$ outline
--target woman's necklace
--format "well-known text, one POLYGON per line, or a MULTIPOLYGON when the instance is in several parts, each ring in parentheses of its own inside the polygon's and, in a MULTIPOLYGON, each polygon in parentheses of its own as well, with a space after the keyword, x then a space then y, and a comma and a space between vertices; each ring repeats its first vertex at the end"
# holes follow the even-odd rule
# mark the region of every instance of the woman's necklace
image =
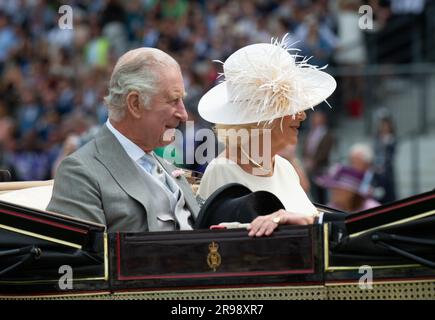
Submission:
POLYGON ((243 148, 241 145, 240 148, 241 152, 245 155, 252 164, 257 167, 264 172, 270 174, 272 170, 272 168, 268 169, 266 169, 261 165, 250 157, 247 153, 243 148))

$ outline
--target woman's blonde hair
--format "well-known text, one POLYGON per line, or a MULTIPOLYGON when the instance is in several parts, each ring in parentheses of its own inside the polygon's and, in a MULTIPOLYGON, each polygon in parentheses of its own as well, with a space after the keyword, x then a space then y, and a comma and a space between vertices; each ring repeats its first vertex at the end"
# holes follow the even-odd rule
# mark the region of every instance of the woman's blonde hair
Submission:
POLYGON ((253 134, 260 136, 263 134, 263 130, 268 129, 270 130, 274 128, 273 123, 263 122, 258 123, 238 124, 223 125, 225 124, 217 124, 213 127, 218 140, 226 146, 228 146, 230 142, 230 139, 235 137, 237 138, 236 142, 238 147, 243 142, 243 138, 245 138, 244 134, 250 136, 253 134), (259 130, 256 132, 252 131, 254 130, 259 130))
MULTIPOLYGON (((263 134, 263 130, 270 130, 274 129, 278 125, 282 128, 282 124, 285 117, 281 117, 273 120, 274 121, 264 121, 256 123, 238 124, 215 124, 214 129, 215 133, 219 141, 227 146, 229 142, 229 138, 235 134, 237 136, 241 132, 246 132, 251 136, 254 130, 259 130, 254 134, 261 137, 263 134), (274 120, 280 120, 279 122, 274 120)), ((237 143, 238 147, 241 142, 238 138, 237 143)))

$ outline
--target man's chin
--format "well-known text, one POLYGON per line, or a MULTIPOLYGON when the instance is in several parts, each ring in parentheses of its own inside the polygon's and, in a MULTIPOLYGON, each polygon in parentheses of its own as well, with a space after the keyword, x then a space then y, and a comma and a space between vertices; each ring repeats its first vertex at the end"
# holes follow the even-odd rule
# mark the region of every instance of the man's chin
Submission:
POLYGON ((169 145, 175 141, 175 136, 171 136, 173 137, 165 137, 165 140, 161 140, 158 146, 159 147, 164 147, 169 145))
POLYGON ((165 130, 163 135, 162 136, 160 143, 164 144, 163 145, 163 146, 167 145, 171 143, 175 140, 176 134, 176 128, 170 129, 169 128, 165 130))

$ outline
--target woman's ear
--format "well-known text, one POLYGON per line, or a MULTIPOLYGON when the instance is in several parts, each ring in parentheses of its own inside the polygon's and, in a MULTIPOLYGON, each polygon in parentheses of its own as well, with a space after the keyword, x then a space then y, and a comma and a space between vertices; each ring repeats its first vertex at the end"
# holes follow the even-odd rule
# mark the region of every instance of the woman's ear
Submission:
POLYGON ((139 93, 136 91, 131 91, 127 96, 126 100, 128 112, 130 113, 133 118, 137 119, 141 117, 142 113, 142 108, 139 96, 139 93))
POLYGON ((305 111, 302 111, 297 113, 297 117, 295 117, 299 120, 297 121, 301 121, 301 122, 305 120, 306 120, 307 116, 305 111))

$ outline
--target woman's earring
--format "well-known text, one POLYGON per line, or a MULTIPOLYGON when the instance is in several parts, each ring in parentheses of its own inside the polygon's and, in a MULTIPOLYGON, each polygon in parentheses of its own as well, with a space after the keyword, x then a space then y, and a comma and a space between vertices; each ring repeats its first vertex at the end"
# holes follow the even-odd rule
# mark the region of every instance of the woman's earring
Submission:
POLYGON ((301 111, 303 112, 298 112, 297 115, 298 120, 302 121, 305 120, 306 117, 305 112, 301 111))

